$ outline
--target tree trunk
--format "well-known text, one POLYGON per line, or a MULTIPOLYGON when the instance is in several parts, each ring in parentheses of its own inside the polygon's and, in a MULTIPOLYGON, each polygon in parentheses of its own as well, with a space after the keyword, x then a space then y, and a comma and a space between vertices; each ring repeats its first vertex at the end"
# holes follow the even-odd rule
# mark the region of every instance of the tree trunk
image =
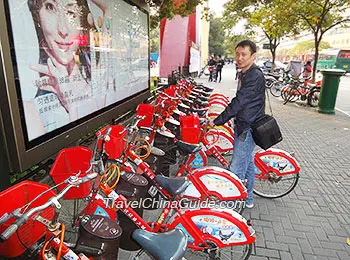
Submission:
POLYGON ((270 41, 270 51, 272 55, 272 66, 271 70, 272 72, 274 71, 276 66, 275 66, 276 50, 277 46, 276 45, 276 39, 272 40, 274 41, 270 41))
POLYGON ((319 46, 322 38, 322 34, 321 34, 319 39, 317 33, 314 34, 315 38, 315 49, 314 64, 312 70, 312 82, 315 83, 315 79, 317 70, 317 65, 319 54, 319 46))

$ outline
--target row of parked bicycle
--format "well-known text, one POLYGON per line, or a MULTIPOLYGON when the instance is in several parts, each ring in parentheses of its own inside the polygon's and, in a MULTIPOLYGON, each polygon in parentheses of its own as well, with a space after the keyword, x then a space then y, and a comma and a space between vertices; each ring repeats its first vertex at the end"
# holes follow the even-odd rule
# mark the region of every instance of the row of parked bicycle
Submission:
POLYGON ((277 73, 266 72, 265 75, 266 83, 266 87, 274 97, 282 97, 285 104, 289 102, 294 102, 298 100, 307 101, 307 104, 312 107, 317 107, 318 105, 320 91, 322 83, 322 80, 318 80, 314 83, 312 83, 311 77, 303 77, 293 76, 289 73, 290 71, 281 70, 277 73))
MULTIPOLYGON (((198 84, 192 80, 179 77, 177 85, 172 85, 160 92, 153 104, 141 104, 137 107, 135 120, 127 125, 108 125, 97 132, 93 149, 80 146, 63 149, 58 155, 49 173, 55 183, 53 187, 30 181, 24 181, 0 193, 0 202, 3 206, 0 211, 0 255, 7 257, 26 257, 30 259, 37 255, 42 259, 118 259, 118 247, 127 250, 141 250, 132 254, 132 259, 144 259, 144 251, 156 259, 181 259, 193 253, 204 259, 249 259, 256 236, 251 222, 240 215, 247 193, 243 182, 228 170, 229 164, 226 158, 233 151, 234 133, 230 123, 214 128, 208 128, 209 119, 217 116, 229 103, 228 97, 221 94, 212 94, 213 88, 198 84), (166 203, 158 218, 150 222, 143 219, 143 211, 151 208, 155 201, 159 201, 158 193, 166 203), (162 169, 171 164, 179 164, 178 172, 169 177, 162 174, 162 169), (184 205, 184 201, 212 203, 193 207, 184 205), (208 165, 208 156, 213 157, 222 168, 208 165), (152 205, 136 203, 146 198, 152 205), (66 206, 66 201, 74 203, 74 208, 66 206), (236 202, 229 207, 221 202, 236 202), (135 202, 137 207, 132 207, 130 202, 135 202), (68 229, 72 236, 69 241, 68 229)), ((293 154, 279 149, 269 149, 265 151, 257 151, 255 155, 256 176, 255 193, 266 198, 276 198, 284 196, 293 190, 298 183, 300 167, 293 154)))

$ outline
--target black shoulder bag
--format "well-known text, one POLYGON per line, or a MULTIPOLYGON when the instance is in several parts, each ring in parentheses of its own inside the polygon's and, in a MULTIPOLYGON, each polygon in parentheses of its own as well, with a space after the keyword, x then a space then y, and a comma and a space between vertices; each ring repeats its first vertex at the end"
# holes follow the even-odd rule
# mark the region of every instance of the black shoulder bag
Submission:
POLYGON ((267 90, 266 89, 271 115, 266 114, 262 117, 261 117, 254 121, 251 127, 252 129, 252 134, 255 144, 265 150, 278 143, 283 140, 282 135, 282 134, 276 120, 275 119, 272 115, 272 110, 267 90))

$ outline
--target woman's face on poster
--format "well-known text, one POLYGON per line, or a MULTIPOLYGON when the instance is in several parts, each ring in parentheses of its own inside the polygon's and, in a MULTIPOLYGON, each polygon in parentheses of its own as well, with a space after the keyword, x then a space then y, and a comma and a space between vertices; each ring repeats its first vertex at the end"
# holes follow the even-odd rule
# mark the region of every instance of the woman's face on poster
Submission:
POLYGON ((81 7, 79 7, 76 0, 44 0, 41 8, 39 12, 40 25, 42 29, 48 49, 49 54, 61 64, 66 65, 74 60, 74 56, 79 46, 79 37, 82 31, 81 28, 81 7))

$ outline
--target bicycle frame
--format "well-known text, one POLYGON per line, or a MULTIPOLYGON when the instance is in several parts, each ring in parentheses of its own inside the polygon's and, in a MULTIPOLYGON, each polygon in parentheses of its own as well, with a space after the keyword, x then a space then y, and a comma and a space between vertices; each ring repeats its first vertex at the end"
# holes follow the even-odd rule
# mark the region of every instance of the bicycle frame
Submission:
MULTIPOLYGON (((217 198, 220 200, 239 200, 247 197, 247 193, 245 188, 239 179, 232 173, 223 169, 219 169, 216 167, 208 167, 192 171, 189 165, 183 164, 178 173, 177 176, 182 176, 185 170, 189 173, 186 176, 191 183, 190 185, 183 194, 183 197, 187 198, 203 200, 207 198, 217 198), (221 186, 226 187, 223 190, 221 186)), ((127 155, 142 171, 166 197, 170 199, 171 195, 155 181, 156 174, 152 171, 148 165, 144 162, 132 151, 128 150, 127 155)))
POLYGON ((220 248, 247 244, 251 244, 255 242, 255 231, 249 227, 245 219, 240 215, 238 213, 228 209, 220 211, 209 209, 180 210, 176 204, 170 203, 164 209, 156 222, 151 223, 147 223, 126 203, 127 201, 123 196, 112 190, 111 190, 106 183, 101 184, 101 188, 108 197, 112 199, 118 210, 120 210, 134 222, 138 227, 151 232, 160 232, 177 228, 182 229, 188 237, 188 248, 198 251, 202 251, 207 248, 210 248, 207 242, 210 241, 215 243, 220 248), (211 229, 216 229, 227 230, 229 228, 234 230, 230 238, 227 239, 204 233, 202 228, 203 224, 200 220, 206 218, 209 226, 216 224, 216 226, 211 229), (165 222, 172 210, 173 208, 176 213, 172 218, 173 221, 166 223, 165 222), (230 240, 234 234, 236 236, 231 240, 230 240))
MULTIPOLYGON (((281 176, 291 174, 295 174, 300 172, 300 167, 298 163, 293 156, 286 152, 282 150, 278 149, 270 149, 266 150, 262 150, 255 153, 254 159, 256 178, 263 179, 268 179, 267 173, 274 172, 276 175, 281 176), (279 165, 283 162, 283 166, 279 165)), ((203 140, 203 143, 207 149, 206 152, 209 154, 214 156, 221 164, 225 169, 229 170, 230 164, 220 152, 217 147, 212 145, 210 147, 207 140, 203 140)))

